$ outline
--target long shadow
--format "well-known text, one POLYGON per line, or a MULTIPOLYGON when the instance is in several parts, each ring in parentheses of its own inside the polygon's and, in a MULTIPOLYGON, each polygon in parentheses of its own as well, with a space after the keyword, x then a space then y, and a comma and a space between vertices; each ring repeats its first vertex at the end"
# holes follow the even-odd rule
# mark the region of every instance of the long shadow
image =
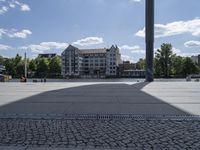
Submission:
POLYGON ((31 96, 3 106, 0 106, 0 114, 132 114, 138 115, 142 114, 153 115, 189 115, 188 113, 173 106, 165 102, 142 91, 142 90, 148 83, 143 82, 131 85, 125 84, 97 84, 81 86, 62 89, 45 92, 37 95, 31 96))

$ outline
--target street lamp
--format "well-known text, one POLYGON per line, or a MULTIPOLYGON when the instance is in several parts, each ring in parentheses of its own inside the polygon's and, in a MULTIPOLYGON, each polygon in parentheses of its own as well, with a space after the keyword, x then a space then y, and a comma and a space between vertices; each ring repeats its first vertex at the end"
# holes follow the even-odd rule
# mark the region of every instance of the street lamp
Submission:
POLYGON ((24 62, 25 60, 24 67, 24 76, 27 80, 27 56, 25 51, 24 56, 24 62))
POLYGON ((153 64, 154 48, 154 0, 146 0, 146 7, 145 5, 146 13, 146 17, 145 15, 146 20, 145 27, 146 25, 145 30, 146 28, 145 32, 146 48, 146 81, 148 82, 152 82, 154 80, 153 73, 153 64))

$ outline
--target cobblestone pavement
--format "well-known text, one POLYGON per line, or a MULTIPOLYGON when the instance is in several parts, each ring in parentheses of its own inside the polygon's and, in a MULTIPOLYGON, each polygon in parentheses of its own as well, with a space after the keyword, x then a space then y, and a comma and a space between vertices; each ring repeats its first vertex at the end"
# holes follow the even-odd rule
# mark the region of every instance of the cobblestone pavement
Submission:
POLYGON ((145 120, 137 120, 115 119, 25 119, 15 118, 10 119, 2 118, 0 121, 0 146, 11 146, 34 147, 52 147, 63 148, 94 149, 165 149, 200 149, 200 120, 158 120, 160 119, 153 120, 149 119, 145 120))

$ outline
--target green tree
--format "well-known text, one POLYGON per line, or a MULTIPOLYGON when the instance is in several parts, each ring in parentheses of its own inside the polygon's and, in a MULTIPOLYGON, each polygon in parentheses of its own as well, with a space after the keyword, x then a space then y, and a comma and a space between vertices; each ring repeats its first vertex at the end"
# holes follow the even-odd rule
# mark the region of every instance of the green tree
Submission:
POLYGON ((155 61, 154 65, 155 63, 154 69, 155 67, 155 72, 159 75, 165 77, 169 77, 171 73, 172 63, 172 58, 173 54, 172 49, 172 45, 168 43, 164 43, 161 46, 161 48, 157 50, 156 54, 155 52, 155 61))
POLYGON ((187 57, 184 59, 183 68, 183 75, 187 76, 187 75, 191 74, 195 74, 198 73, 199 69, 198 71, 198 68, 192 60, 191 58, 187 57))
POLYGON ((145 59, 140 58, 138 62, 136 63, 137 69, 142 70, 146 69, 145 68, 145 59))
POLYGON ((14 76, 19 77, 24 76, 24 70, 25 68, 24 61, 20 61, 15 67, 16 71, 16 75, 14 76))
POLYGON ((22 59, 21 55, 20 57, 18 53, 14 59, 14 64, 17 66, 20 62, 21 64, 22 59))
POLYGON ((4 59, 1 55, 0 57, 0 65, 3 65, 4 63, 4 59))
POLYGON ((40 77, 46 77, 49 71, 49 64, 48 59, 44 58, 38 58, 36 59, 37 65, 36 75, 40 77))
POLYGON ((35 72, 37 68, 36 62, 33 58, 29 63, 29 69, 31 72, 35 72))
POLYGON ((173 76, 178 77, 182 77, 183 75, 184 60, 184 58, 183 57, 174 55, 173 57, 172 55, 172 72, 173 76))
POLYGON ((16 71, 14 63, 14 59, 13 58, 9 59, 10 58, 5 58, 4 63, 6 69, 6 73, 9 75, 14 76, 16 75, 16 71))
POLYGON ((56 56, 51 59, 50 60, 49 67, 49 71, 51 74, 55 74, 56 75, 61 73, 61 60, 59 56, 56 56))

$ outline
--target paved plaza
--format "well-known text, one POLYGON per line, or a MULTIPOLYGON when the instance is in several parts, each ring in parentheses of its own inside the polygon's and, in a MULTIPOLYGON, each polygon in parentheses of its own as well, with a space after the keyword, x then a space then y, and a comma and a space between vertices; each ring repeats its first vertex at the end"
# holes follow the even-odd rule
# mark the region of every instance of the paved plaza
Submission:
POLYGON ((140 83, 134 82, 66 82, 64 83, 0 83, 0 149, 31 149, 37 150, 52 149, 122 149, 200 149, 199 145, 200 131, 200 83, 196 82, 155 82, 151 83, 141 82, 140 83))

